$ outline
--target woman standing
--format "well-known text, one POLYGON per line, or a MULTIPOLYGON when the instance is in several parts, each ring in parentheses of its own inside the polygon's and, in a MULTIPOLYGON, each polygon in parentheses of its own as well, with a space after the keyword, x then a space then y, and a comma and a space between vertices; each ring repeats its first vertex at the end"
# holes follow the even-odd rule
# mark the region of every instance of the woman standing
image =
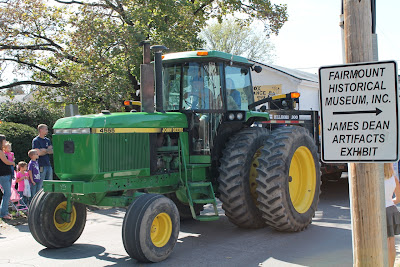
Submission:
POLYGON ((394 266, 395 258, 396 257, 395 240, 394 235, 400 234, 400 213, 395 205, 400 202, 400 187, 398 179, 396 176, 392 163, 384 163, 385 191, 385 200, 386 212, 387 228, 388 256, 389 266, 394 266), (393 193, 395 194, 395 198, 393 198, 393 193))
POLYGON ((15 163, 12 161, 8 160, 3 151, 6 142, 6 138, 5 136, 0 134, 0 143, 1 147, 0 152, 0 184, 2 187, 4 192, 1 203, 0 210, 0 217, 4 219, 12 219, 12 217, 8 212, 8 207, 11 194, 11 170, 10 165, 14 166, 15 168, 15 163))

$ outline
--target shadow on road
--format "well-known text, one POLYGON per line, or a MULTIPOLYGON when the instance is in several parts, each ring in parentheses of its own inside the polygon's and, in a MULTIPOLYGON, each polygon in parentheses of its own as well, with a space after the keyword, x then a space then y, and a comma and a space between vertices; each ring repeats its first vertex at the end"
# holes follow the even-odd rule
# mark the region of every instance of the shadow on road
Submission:
POLYGON ((182 266, 212 266, 214 262, 218 262, 218 266, 243 266, 244 263, 249 266, 258 266, 263 263, 266 266, 274 266, 274 263, 279 262, 298 264, 308 266, 329 266, 333 264, 340 264, 338 266, 346 266, 351 265, 352 256, 351 247, 351 230, 345 229, 337 228, 326 223, 325 225, 315 224, 310 225, 307 229, 301 232, 293 233, 278 232, 268 227, 261 229, 241 229, 231 224, 227 224, 227 219, 224 215, 219 221, 209 222, 200 224, 196 222, 182 223, 181 227, 182 237, 180 237, 173 253, 170 258, 174 260, 174 264, 178 264, 182 266), (185 260, 189 260, 190 256, 197 256, 207 250, 207 257, 197 258, 189 264, 185 260), (341 260, 336 257, 340 255, 341 260), (183 258, 180 260, 175 258, 183 258))
POLYGON ((268 227, 261 229, 245 229, 239 228, 229 222, 228 218, 222 215, 224 211, 220 211, 221 216, 218 221, 208 222, 185 221, 181 223, 181 234, 174 251, 166 263, 183 266, 211 266, 217 261, 219 266, 243 266, 243 264, 250 266, 273 266, 283 264, 296 264, 308 266, 352 266, 352 252, 350 222, 349 200, 347 179, 342 179, 337 182, 327 182, 323 184, 319 207, 313 222, 307 229, 301 232, 293 233, 278 232, 268 227), (195 256, 201 254, 206 250, 208 256, 200 257, 195 256), (190 257, 196 257, 189 264, 190 257))
MULTIPOLYGON (((219 204, 220 220, 207 222, 200 222, 192 220, 182 222, 178 241, 170 257, 164 261, 157 264, 157 266, 252 266, 286 266, 292 264, 306 266, 352 266, 352 255, 350 221, 349 199, 347 179, 342 179, 337 182, 327 182, 323 184, 319 207, 312 224, 305 231, 294 233, 278 232, 268 227, 260 229, 242 229, 229 222, 219 204)), ((91 238, 67 248, 57 249, 42 249, 37 252, 41 257, 57 260, 65 260, 84 259, 89 262, 96 262, 88 258, 99 259, 102 266, 143 266, 148 264, 139 263, 128 256, 124 250, 107 247, 107 242, 101 243, 103 246, 92 244, 96 242, 91 238)), ((120 229, 125 209, 100 209, 88 211, 93 214, 88 219, 88 226, 103 225, 117 231, 118 235, 111 237, 120 239, 120 229)), ((22 232, 29 232, 29 226, 20 224, 17 229, 22 232)), ((212 207, 206 207, 205 212, 212 212, 212 207)), ((0 239, 5 238, 0 234, 0 239)))
POLYGON ((101 246, 90 244, 75 244, 69 247, 57 249, 52 249, 46 248, 39 251, 39 255, 43 257, 54 259, 78 259, 91 257, 95 257, 105 251, 105 248, 101 246))
POLYGON ((329 200, 342 200, 349 201, 349 190, 348 179, 346 178, 342 178, 337 181, 324 181, 321 186, 321 192, 320 199, 329 200))
POLYGON ((70 260, 88 258, 93 257, 98 259, 106 263, 108 262, 109 264, 103 266, 120 265, 131 265, 137 261, 135 261, 125 254, 125 255, 114 254, 105 252, 106 249, 102 246, 90 244, 75 244, 69 247, 58 249, 50 249, 46 248, 40 251, 39 252, 39 256, 51 259, 64 260, 70 260))

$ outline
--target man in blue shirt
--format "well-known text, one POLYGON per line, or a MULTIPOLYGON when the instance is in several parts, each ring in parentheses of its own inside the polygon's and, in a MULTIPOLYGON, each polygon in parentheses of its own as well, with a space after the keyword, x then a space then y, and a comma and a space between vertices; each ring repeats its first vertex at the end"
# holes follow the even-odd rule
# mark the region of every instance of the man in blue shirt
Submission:
POLYGON ((241 96, 239 91, 237 90, 236 89, 233 81, 231 78, 227 78, 226 81, 226 85, 228 100, 228 109, 241 109, 241 96), (234 102, 230 101, 233 100, 234 100, 234 102))
POLYGON ((38 129, 39 135, 33 139, 32 144, 32 148, 38 151, 39 158, 38 160, 40 172, 40 182, 38 186, 38 189, 42 188, 43 180, 53 180, 53 170, 51 166, 50 161, 49 154, 53 154, 53 147, 50 140, 46 136, 48 133, 48 126, 44 124, 39 124, 38 129))

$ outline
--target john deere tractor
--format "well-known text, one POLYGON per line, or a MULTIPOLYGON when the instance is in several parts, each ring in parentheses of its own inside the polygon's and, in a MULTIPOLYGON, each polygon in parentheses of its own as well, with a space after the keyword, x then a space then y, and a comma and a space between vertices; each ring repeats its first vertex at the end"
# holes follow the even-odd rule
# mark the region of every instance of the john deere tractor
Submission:
POLYGON ((254 102, 251 77, 252 71, 261 71, 260 67, 252 64, 245 58, 217 51, 197 51, 174 53, 162 55, 163 46, 151 46, 155 56, 153 63, 150 59, 150 45, 144 42, 144 62, 141 66, 141 111, 114 113, 103 111, 99 114, 61 118, 55 124, 53 138, 55 172, 60 180, 45 181, 43 190, 36 194, 31 203, 29 225, 33 237, 41 244, 49 248, 60 248, 70 246, 80 237, 86 223, 86 206, 127 207, 122 228, 122 240, 127 253, 134 259, 144 262, 158 262, 167 258, 175 246, 180 228, 180 220, 190 218, 201 221, 218 220, 216 197, 220 199, 225 214, 232 223, 242 228, 258 228, 269 226, 279 231, 295 232, 305 229, 311 222, 317 208, 319 198, 320 174, 318 153, 317 114, 313 111, 300 111, 292 108, 296 103, 298 93, 272 97, 254 102), (204 204, 214 208, 212 213, 203 211, 204 204), (258 108, 268 102, 271 108, 258 108))

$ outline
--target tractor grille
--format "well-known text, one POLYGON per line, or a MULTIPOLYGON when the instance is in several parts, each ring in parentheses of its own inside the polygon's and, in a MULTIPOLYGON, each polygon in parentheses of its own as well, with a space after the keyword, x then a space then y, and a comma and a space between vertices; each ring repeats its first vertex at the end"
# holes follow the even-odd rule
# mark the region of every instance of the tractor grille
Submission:
POLYGON ((125 134, 101 134, 99 137, 99 158, 100 172, 108 172, 149 168, 150 149, 149 148, 149 134, 127 133, 125 134))

